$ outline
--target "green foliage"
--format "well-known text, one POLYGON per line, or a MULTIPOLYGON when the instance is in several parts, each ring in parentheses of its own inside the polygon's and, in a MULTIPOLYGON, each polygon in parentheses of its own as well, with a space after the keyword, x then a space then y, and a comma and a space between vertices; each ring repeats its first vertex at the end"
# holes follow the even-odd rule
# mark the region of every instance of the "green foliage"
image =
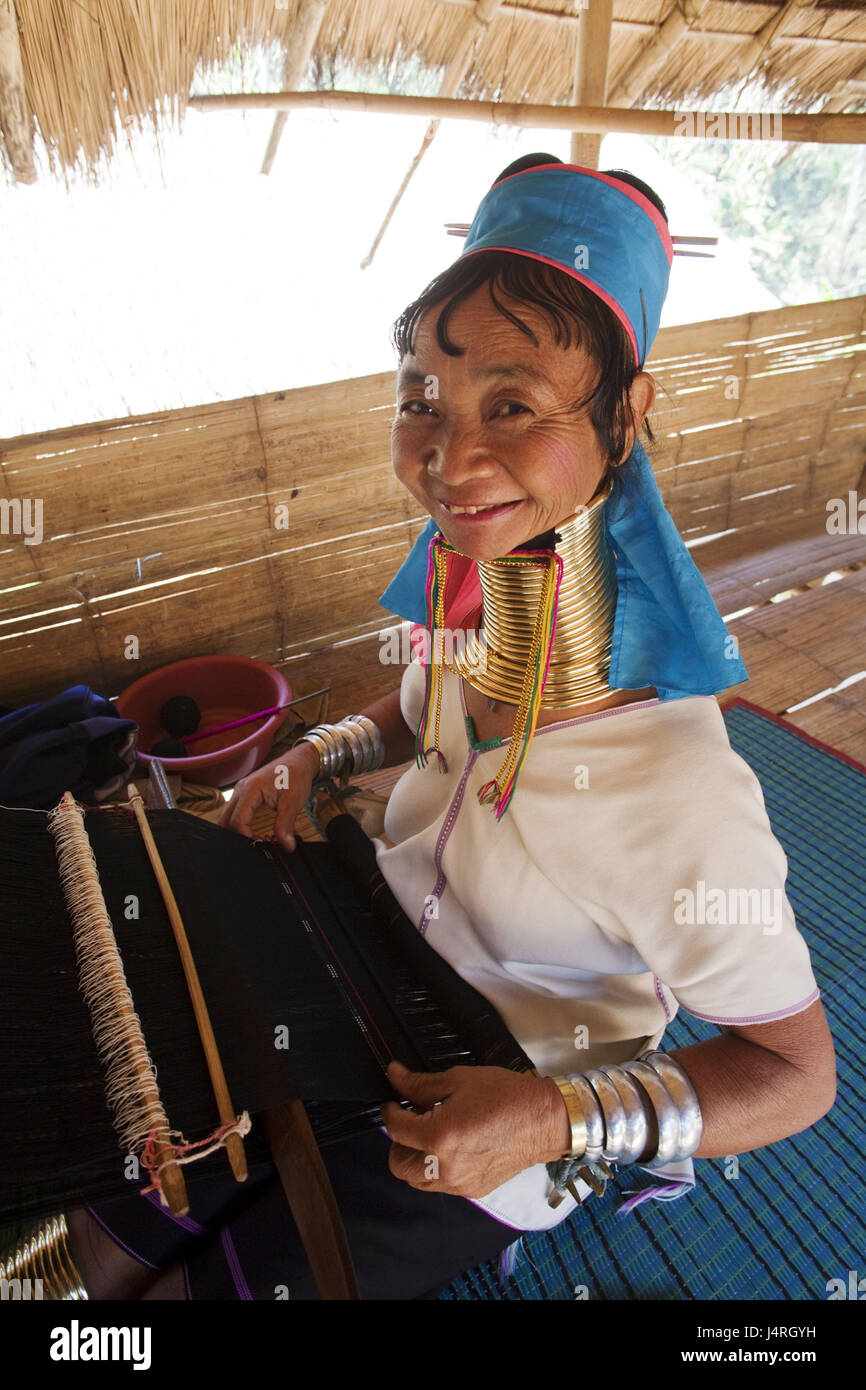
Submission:
MULTIPOLYGON (((314 59, 309 64, 302 89, 328 89, 412 95, 436 95, 441 82, 442 70, 424 67, 419 57, 401 55, 390 63, 382 62, 357 67, 342 60, 314 59)), ((225 62, 207 67, 198 66, 191 85, 191 95, 218 93, 249 93, 279 91, 283 89, 284 49, 275 43, 267 46, 251 46, 235 45, 225 62)))
POLYGON ((648 142, 664 158, 690 174, 724 233, 747 247, 751 267, 762 283, 786 305, 866 293, 866 149, 862 146, 793 145, 775 141, 658 138, 648 142))

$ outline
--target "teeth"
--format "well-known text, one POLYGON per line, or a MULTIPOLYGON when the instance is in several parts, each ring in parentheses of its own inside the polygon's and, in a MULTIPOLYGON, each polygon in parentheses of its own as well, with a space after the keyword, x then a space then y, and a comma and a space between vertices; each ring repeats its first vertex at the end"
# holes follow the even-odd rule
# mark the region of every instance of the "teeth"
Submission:
POLYGON ((470 506, 462 507, 454 505, 445 504, 448 510, 454 514, 475 514, 479 512, 487 511, 496 509, 501 506, 506 504, 495 503, 481 506, 470 506))

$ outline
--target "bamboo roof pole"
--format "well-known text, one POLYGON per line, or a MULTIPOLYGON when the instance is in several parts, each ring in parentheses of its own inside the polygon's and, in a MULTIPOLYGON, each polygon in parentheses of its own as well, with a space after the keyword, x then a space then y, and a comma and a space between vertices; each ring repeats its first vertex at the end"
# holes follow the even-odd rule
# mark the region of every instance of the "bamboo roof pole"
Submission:
MULTIPOLYGON (((472 9, 442 79, 439 95, 444 98, 454 97, 464 78, 480 34, 486 31, 500 7, 502 0, 477 0, 472 9)), ((410 182, 439 129, 440 120, 435 118, 429 122, 421 143, 407 169, 366 256, 360 261, 361 268, 365 269, 371 264, 379 245, 410 182)))
MULTIPOLYGON (((283 81, 286 89, 297 89, 301 84, 323 20, 328 0, 302 0, 287 42, 284 64, 283 81)), ((270 174, 289 112, 282 110, 276 115, 261 169, 262 174, 270 174)))
MULTIPOLYGON (((575 73, 572 98, 572 105, 605 106, 613 12, 613 0, 588 0, 580 11, 576 43, 575 73)), ((603 135, 577 130, 571 133, 569 162, 583 167, 597 169, 603 135)))
MULTIPOLYGON (((684 11, 675 3, 656 32, 624 72, 607 99, 607 106, 629 107, 642 97, 648 82, 681 39, 691 34, 695 38, 705 38, 706 32, 696 27, 710 0, 687 0, 684 11)), ((810 6, 812 0, 787 0, 780 10, 753 36, 743 56, 748 65, 745 81, 749 78, 765 56, 773 40, 781 34, 795 11, 810 6)), ((738 40, 745 36, 737 35, 738 40)))
MULTIPOLYGON (((503 16, 532 22, 538 27, 556 28, 562 33, 579 25, 581 13, 559 12, 532 8, 527 5, 512 3, 505 0, 500 9, 503 16)), ((685 28, 683 37, 716 44, 739 45, 745 40, 754 39, 759 31, 738 29, 722 30, 685 28)), ((795 46, 826 46, 863 48, 866 40, 828 35, 792 35, 785 35, 785 42, 795 46)), ((644 35, 651 36, 659 30, 659 25, 649 21, 613 18, 613 31, 629 36, 644 35)), ((437 0, 437 3, 469 9, 476 0, 437 0)), ((816 14, 819 19, 825 19, 830 12, 817 10, 816 14)), ((804 0, 805 7, 814 6, 814 0, 804 0)), ((669 13, 678 7, 677 0, 673 0, 669 13)))
POLYGON ((757 68, 762 65, 766 59, 767 51, 776 37, 782 35, 789 21, 797 11, 807 8, 811 8, 812 0, 787 0, 786 4, 759 29, 752 40, 744 47, 741 57, 743 65, 742 88, 753 76, 757 68))
POLYGON ((845 107, 855 100, 861 100, 866 92, 866 64, 841 84, 838 91, 828 99, 822 108, 822 113, 835 113, 843 111, 845 107))
MULTIPOLYGON (((503 126, 573 131, 578 128, 605 133, 609 131, 668 137, 683 134, 683 121, 696 115, 672 109, 644 109, 551 105, 469 99, 406 96, 397 94, 342 91, 329 89, 297 92, 224 94, 190 97, 187 108, 203 111, 322 109, 336 112, 419 116, 423 115, 503 126)), ((715 139, 755 139, 755 124, 772 132, 767 138, 806 143, 866 144, 866 114, 782 113, 718 113, 698 112, 699 121, 715 139), (778 134, 780 120, 784 122, 784 137, 778 134)))
POLYGON ((693 29, 708 6, 709 0, 685 0, 682 10, 676 2, 658 29, 619 77, 607 99, 607 107, 630 107, 641 98, 648 82, 684 35, 693 29))
MULTIPOLYGON (((830 96, 821 109, 821 114, 829 114, 842 113, 852 102, 861 103, 866 95, 866 64, 850 77, 839 84, 837 90, 830 96)), ((774 163, 773 168, 776 169, 794 153, 797 147, 789 143, 774 163)))
POLYGON ((36 181, 30 112, 26 98, 16 9, 13 0, 0 0, 0 121, 7 160, 17 182, 30 184, 36 181))

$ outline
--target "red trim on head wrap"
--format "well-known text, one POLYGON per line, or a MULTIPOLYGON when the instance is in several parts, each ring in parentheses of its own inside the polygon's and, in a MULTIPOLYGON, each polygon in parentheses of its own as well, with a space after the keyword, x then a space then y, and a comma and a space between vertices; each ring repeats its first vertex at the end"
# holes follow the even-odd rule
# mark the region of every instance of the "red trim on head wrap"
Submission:
POLYGON ((592 280, 558 261, 542 255, 509 247, 489 247, 485 246, 462 252, 463 258, 488 251, 505 251, 510 254, 523 256, 549 265, 579 281, 610 308, 625 329, 633 349, 637 367, 641 367, 639 350, 634 330, 625 312, 616 300, 592 280))
POLYGON ((630 198, 650 217, 658 232, 667 256, 668 264, 672 264, 673 248, 668 226, 659 209, 638 189, 614 176, 580 166, 562 163, 549 163, 532 166, 509 175, 493 184, 491 188, 497 187, 502 183, 512 179, 543 170, 567 170, 595 178, 615 188, 630 198))

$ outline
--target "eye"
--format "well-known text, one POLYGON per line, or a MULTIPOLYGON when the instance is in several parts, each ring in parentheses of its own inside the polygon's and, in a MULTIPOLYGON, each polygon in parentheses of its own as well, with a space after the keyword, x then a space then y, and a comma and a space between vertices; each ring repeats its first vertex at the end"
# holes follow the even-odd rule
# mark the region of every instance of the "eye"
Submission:
POLYGON ((398 405, 398 415, 406 414, 413 415, 420 415, 423 413, 433 413, 432 409, 426 401, 422 400, 410 400, 398 405))
POLYGON ((500 418, 507 418, 520 413, 532 413, 529 407, 521 402, 511 400, 499 403, 494 409, 494 415, 500 418))

